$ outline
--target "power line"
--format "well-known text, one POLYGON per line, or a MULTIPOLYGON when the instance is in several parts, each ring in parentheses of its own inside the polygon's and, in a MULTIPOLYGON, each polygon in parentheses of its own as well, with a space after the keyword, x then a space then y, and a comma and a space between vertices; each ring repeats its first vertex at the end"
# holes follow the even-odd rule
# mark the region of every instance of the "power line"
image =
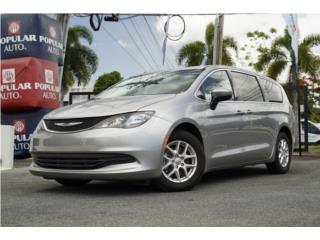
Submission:
POLYGON ((133 42, 135 46, 136 46, 138 50, 141 54, 145 61, 153 71, 154 69, 147 59, 140 47, 136 42, 134 38, 128 29, 124 22, 121 21, 121 23, 124 28, 133 42))
POLYGON ((119 43, 115 37, 114 39, 114 36, 102 25, 101 27, 108 36, 123 49, 130 58, 139 66, 146 72, 147 72, 143 65, 141 65, 137 59, 125 48, 120 44, 119 43))
POLYGON ((160 70, 160 69, 149 49, 146 45, 143 39, 138 31, 138 30, 135 24, 134 19, 130 19, 131 22, 133 26, 135 31, 140 39, 140 40, 143 44, 152 60, 156 67, 160 70))
MULTIPOLYGON (((173 52, 172 48, 168 47, 166 48, 170 50, 169 51, 173 57, 174 61, 175 64, 176 62, 176 53, 173 52)), ((157 18, 160 22, 161 20, 160 16, 154 16, 156 20, 157 18)))
MULTIPOLYGON (((144 15, 143 17, 146 23, 150 33, 151 33, 151 35, 153 39, 157 46, 158 44, 160 51, 160 53, 162 52, 161 45, 157 40, 147 19, 144 15)), ((171 65, 171 68, 173 68, 173 66, 169 60, 167 61, 167 65, 171 65)))

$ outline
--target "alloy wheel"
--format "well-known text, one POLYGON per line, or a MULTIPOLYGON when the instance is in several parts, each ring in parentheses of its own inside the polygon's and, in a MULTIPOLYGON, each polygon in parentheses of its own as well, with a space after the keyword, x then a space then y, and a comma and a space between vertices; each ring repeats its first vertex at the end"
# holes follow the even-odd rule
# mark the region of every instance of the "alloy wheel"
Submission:
POLYGON ((184 141, 176 140, 169 143, 165 149, 163 157, 163 161, 162 172, 166 179, 172 182, 176 183, 180 183, 188 181, 193 176, 196 171, 197 165, 197 156, 196 152, 192 146, 188 143, 184 141))
POLYGON ((289 161, 289 147, 287 141, 285 139, 281 139, 279 142, 278 147, 278 156, 280 165, 284 168, 288 165, 289 161))

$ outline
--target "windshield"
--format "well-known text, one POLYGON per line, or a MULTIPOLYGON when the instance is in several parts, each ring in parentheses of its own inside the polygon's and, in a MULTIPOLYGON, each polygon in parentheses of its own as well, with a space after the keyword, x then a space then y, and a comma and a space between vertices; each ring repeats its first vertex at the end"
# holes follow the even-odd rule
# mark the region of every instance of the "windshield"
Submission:
POLYGON ((108 98, 122 96, 151 95, 164 94, 177 94, 183 92, 187 90, 202 71, 204 69, 185 69, 183 70, 169 71, 153 73, 129 78, 124 80, 100 93, 96 98, 108 98))

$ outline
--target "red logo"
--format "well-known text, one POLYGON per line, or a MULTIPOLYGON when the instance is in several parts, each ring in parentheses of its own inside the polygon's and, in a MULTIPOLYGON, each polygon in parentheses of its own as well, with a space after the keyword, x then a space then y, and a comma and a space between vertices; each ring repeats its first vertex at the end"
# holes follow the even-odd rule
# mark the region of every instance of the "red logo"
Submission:
POLYGON ((294 24, 291 25, 291 30, 293 34, 296 32, 296 25, 294 24))
POLYGON ((15 70, 14 68, 11 68, 7 69, 2 69, 2 83, 5 84, 11 83, 15 83, 15 70))
POLYGON ((24 119, 20 119, 18 120, 13 120, 13 124, 15 131, 15 133, 21 134, 26 133, 26 121, 24 119))
POLYGON ((8 22, 8 33, 12 35, 20 34, 21 27, 19 26, 21 26, 21 22, 19 21, 10 21, 12 22, 8 22))
POLYGON ((49 33, 52 38, 56 38, 57 33, 56 32, 55 28, 53 26, 49 26, 49 33))

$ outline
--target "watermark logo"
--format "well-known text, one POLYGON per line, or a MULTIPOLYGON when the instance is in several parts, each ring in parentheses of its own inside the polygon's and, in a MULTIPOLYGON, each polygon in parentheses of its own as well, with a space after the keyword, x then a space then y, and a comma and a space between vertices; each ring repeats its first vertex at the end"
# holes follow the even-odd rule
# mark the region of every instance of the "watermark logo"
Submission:
POLYGON ((2 83, 5 84, 11 83, 15 83, 15 69, 13 68, 10 68, 6 69, 2 69, 2 83))
POLYGON ((18 120, 13 120, 13 124, 15 131, 15 133, 21 134, 26 133, 26 121, 23 119, 16 119, 18 120))
POLYGON ((20 34, 21 26, 20 21, 10 21, 12 22, 8 22, 8 33, 12 35, 20 34))
POLYGON ((53 73, 53 71, 48 69, 43 70, 45 71, 45 82, 49 84, 53 84, 54 80, 53 73))
POLYGON ((53 26, 49 26, 49 33, 52 38, 56 38, 57 34, 56 30, 53 26))

